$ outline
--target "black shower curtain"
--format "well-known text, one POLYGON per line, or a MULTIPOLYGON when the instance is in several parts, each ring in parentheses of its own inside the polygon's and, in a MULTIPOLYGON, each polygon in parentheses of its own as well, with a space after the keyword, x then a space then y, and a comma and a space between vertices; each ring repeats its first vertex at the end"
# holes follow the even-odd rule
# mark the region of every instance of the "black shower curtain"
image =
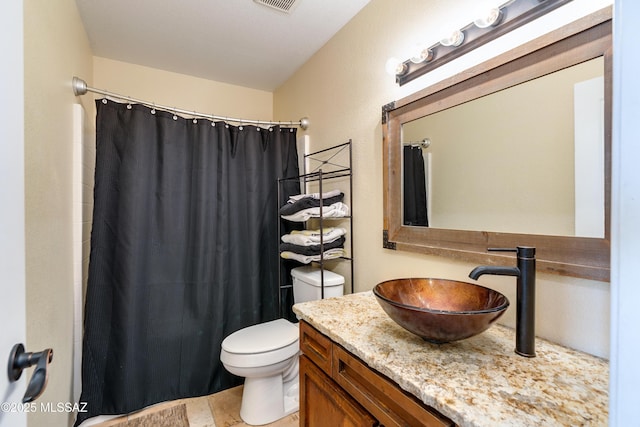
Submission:
POLYGON ((403 151, 404 180, 403 185, 404 190, 403 195, 404 212, 403 225, 428 226, 427 201, 424 158, 421 147, 405 145, 403 151))
MULTIPOLYGON (((95 415, 128 413, 158 402, 208 394, 239 384, 241 379, 227 373, 219 360, 221 342, 225 336, 243 327, 279 317, 277 212, 279 208, 277 178, 299 175, 295 129, 226 126, 223 122, 186 119, 142 106, 97 100, 97 144, 93 223, 83 342, 81 402, 87 402, 87 412, 79 414, 75 425, 95 415)), ((283 199, 300 191, 299 184, 295 181, 281 191, 283 199)))

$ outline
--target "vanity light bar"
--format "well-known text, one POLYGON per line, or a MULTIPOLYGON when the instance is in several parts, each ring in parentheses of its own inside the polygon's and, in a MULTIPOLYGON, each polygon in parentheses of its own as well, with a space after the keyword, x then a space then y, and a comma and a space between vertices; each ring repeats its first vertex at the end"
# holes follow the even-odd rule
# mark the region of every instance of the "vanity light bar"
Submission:
POLYGON ((387 70, 395 75, 396 81, 401 86, 452 60, 517 28, 573 0, 512 0, 494 9, 490 10, 487 14, 464 27, 453 32, 450 36, 431 46, 423 48, 416 56, 401 62, 392 58, 386 64, 387 70))

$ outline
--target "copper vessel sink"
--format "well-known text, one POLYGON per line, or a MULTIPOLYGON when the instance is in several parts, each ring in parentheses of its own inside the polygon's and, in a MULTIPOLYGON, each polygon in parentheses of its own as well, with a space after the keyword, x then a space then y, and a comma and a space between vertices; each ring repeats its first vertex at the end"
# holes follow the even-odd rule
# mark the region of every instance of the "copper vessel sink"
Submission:
POLYGON ((509 305, 508 299, 500 293, 485 287, 470 283, 444 279, 418 278, 406 278, 381 282, 374 287, 373 292, 382 308, 398 325, 430 342, 437 343, 444 343, 468 338, 484 331, 503 314, 509 305))

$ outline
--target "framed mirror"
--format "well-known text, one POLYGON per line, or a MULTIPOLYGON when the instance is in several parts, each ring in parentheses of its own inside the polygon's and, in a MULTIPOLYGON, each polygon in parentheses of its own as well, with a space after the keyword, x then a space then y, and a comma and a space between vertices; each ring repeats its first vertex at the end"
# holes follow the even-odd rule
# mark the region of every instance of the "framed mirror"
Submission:
POLYGON ((609 258, 612 55, 611 46, 611 8, 606 8, 406 98, 383 107, 384 179, 384 222, 383 243, 386 248, 446 256, 465 261, 489 264, 505 264, 506 253, 487 253, 489 247, 536 246, 539 271, 605 281, 609 280, 609 258))

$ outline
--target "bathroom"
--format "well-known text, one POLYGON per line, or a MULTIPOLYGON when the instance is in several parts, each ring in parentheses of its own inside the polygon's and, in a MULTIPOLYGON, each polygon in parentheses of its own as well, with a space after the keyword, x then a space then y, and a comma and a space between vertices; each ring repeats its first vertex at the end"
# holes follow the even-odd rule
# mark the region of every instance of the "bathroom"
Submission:
MULTIPOLYGON (((439 27, 464 25, 470 19, 465 13, 474 0, 448 2, 413 0, 396 1, 373 0, 283 84, 272 92, 220 83, 94 56, 74 0, 47 1, 23 0, 21 9, 24 16, 24 35, 14 40, 23 45, 24 65, 24 195, 17 203, 24 203, 24 297, 26 307, 24 339, 30 352, 50 347, 56 352, 43 401, 66 402, 73 400, 74 292, 72 139, 73 135, 72 105, 81 103, 90 118, 93 114, 92 96, 75 97, 71 90, 71 76, 78 75, 91 85, 138 98, 232 117, 290 119, 308 116, 313 123, 306 133, 314 150, 351 138, 354 142, 354 205, 357 213, 354 222, 354 252, 357 256, 354 287, 356 292, 371 290, 376 283, 393 277, 426 276, 466 279, 474 264, 438 257, 384 249, 382 245, 383 168, 381 106, 422 89, 485 58, 474 57, 471 63, 452 63, 443 71, 434 72, 399 88, 383 68, 388 57, 404 50, 409 39, 431 24, 434 35, 445 29, 439 27), (215 103, 213 98, 230 100, 215 103), (235 105, 230 99, 243 99, 235 105)), ((625 283, 632 280, 631 265, 614 277, 619 288, 612 287, 613 283, 544 274, 538 276, 538 334, 553 341, 617 362, 610 380, 618 379, 618 425, 633 425, 624 421, 634 406, 623 385, 638 374, 637 368, 628 366, 634 348, 631 332, 624 327, 638 321, 620 301, 630 301, 639 292, 625 283), (616 335, 609 331, 619 323, 616 335)), ((537 31, 548 31, 609 5, 612 1, 575 0, 537 31)), ((24 413, 28 426, 70 425, 69 413, 24 413)), ((515 289, 510 278, 489 278, 485 282, 515 301, 515 289)), ((517 45, 536 36, 520 30, 504 37, 517 45)), ((639 12, 630 0, 615 2, 615 6, 626 5, 631 15, 639 12)), ((503 321, 512 327, 516 315, 507 312, 503 321)), ((632 251, 636 242, 626 242, 625 251, 632 251)), ((620 45, 621 56, 628 52, 620 45)), ((484 55, 492 55, 488 46, 484 55)))

